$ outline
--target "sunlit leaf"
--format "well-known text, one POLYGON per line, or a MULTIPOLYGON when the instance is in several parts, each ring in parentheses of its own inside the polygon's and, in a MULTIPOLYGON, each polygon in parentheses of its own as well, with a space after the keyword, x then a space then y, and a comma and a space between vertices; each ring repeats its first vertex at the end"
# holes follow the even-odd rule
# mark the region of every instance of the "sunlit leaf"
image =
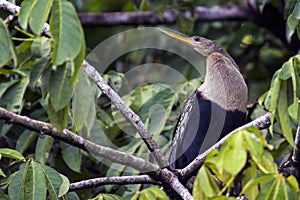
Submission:
POLYGON ((164 191, 160 189, 157 187, 150 187, 148 188, 143 190, 134 195, 131 199, 132 200, 142 200, 146 199, 163 200, 169 199, 168 198, 164 191))
POLYGON ((208 197, 212 197, 217 195, 219 192, 220 191, 217 184, 216 183, 213 176, 209 170, 204 166, 202 167, 201 167, 197 175, 194 185, 193 190, 193 194, 198 193, 201 191, 208 197))
POLYGON ((101 193, 99 194, 95 197, 93 198, 88 199, 90 200, 123 200, 123 198, 115 194, 104 194, 101 193))
POLYGON ((235 134, 229 138, 227 142, 229 143, 228 148, 229 149, 225 152, 223 157, 224 161, 224 169, 230 173, 234 176, 238 174, 243 167, 245 166, 247 159, 247 154, 246 150, 243 145, 240 144, 243 142, 243 136, 241 133, 237 133, 235 134))
POLYGON ((289 176, 289 178, 288 176, 286 180, 288 181, 288 182, 293 188, 296 192, 299 192, 299 184, 297 180, 294 176, 289 176))
POLYGON ((18 161, 25 160, 25 159, 22 154, 15 150, 7 148, 0 148, 0 153, 2 157, 5 157, 17 160, 18 161))

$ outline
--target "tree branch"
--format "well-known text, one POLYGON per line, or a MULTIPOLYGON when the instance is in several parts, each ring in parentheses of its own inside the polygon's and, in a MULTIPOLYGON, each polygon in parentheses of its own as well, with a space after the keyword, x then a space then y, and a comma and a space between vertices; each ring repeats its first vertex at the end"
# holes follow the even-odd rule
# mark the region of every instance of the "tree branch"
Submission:
POLYGON ((297 163, 300 164, 300 125, 299 123, 297 130, 295 138, 295 143, 296 147, 293 151, 292 158, 290 159, 294 160, 292 161, 297 163))
POLYGON ((260 129, 264 129, 270 125, 270 121, 271 113, 269 112, 251 122, 240 127, 236 129, 224 137, 217 143, 214 145, 209 149, 200 155, 199 155, 186 167, 184 169, 178 170, 180 174, 183 179, 187 178, 191 173, 200 168, 203 164, 208 154, 209 153, 213 150, 218 150, 231 135, 238 131, 252 126, 256 127, 260 129))
POLYGON ((300 143, 300 125, 299 123, 297 130, 295 138, 295 143, 296 147, 293 151, 291 158, 289 159, 281 165, 280 164, 279 171, 279 172, 283 174, 286 178, 287 177, 291 175, 295 176, 297 179, 299 183, 300 181, 300 143))
POLYGON ((154 180, 147 175, 140 175, 136 176, 132 176, 112 177, 104 177, 91 179, 77 182, 73 183, 70 184, 69 191, 81 190, 83 189, 99 187, 99 186, 111 184, 118 184, 122 185, 127 184, 149 184, 160 185, 160 183, 154 180))
POLYGON ((155 171, 159 169, 158 167, 151 163, 145 160, 108 147, 104 147, 94 143, 66 129, 63 130, 63 133, 58 132, 51 124, 29 118, 29 117, 17 115, 5 109, 0 107, 0 119, 4 120, 8 123, 18 124, 28 129, 36 132, 42 135, 48 135, 55 138, 77 147, 83 150, 90 152, 95 155, 108 159, 114 162, 126 165, 134 168, 142 172, 147 170, 148 171, 155 171))
POLYGON ((130 109, 121 98, 104 80, 95 68, 88 63, 89 62, 84 61, 83 64, 83 68, 84 70, 103 93, 108 97, 117 108, 117 109, 121 111, 124 116, 132 123, 139 133, 141 137, 144 141, 150 151, 151 152, 161 168, 164 167, 168 166, 169 164, 166 158, 162 153, 157 144, 154 140, 152 136, 148 131, 141 119, 141 118, 130 109))
MULTIPOLYGON (((175 24, 179 15, 185 18, 189 18, 192 14, 188 11, 183 13, 173 9, 168 9, 163 13, 163 17, 159 18, 152 12, 121 12, 92 14, 90 13, 80 13, 79 18, 81 22, 84 26, 104 26, 127 25, 147 25, 170 24, 175 24)), ((236 20, 249 20, 252 16, 250 7, 246 4, 242 5, 226 6, 203 7, 199 6, 194 8, 195 22, 206 21, 213 21, 236 20)))

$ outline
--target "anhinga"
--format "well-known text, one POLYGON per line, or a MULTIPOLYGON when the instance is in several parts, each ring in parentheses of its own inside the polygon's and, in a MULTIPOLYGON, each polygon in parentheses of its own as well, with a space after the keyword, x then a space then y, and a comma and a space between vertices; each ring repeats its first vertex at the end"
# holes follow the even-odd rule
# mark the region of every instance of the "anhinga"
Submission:
POLYGON ((172 151, 170 157, 171 167, 180 169, 186 167, 189 163, 195 159, 198 154, 211 146, 227 134, 245 123, 247 98, 248 98, 248 90, 244 80, 235 61, 231 58, 229 54, 224 51, 222 47, 215 42, 202 37, 196 36, 189 38, 178 35, 160 28, 159 30, 177 40, 189 45, 206 58, 206 73, 204 82, 186 101, 176 126, 174 130, 173 137, 172 151))

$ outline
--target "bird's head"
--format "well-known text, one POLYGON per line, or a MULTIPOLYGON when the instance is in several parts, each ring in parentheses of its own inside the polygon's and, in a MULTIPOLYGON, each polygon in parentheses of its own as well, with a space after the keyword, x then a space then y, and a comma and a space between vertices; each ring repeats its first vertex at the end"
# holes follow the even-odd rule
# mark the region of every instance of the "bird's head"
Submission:
POLYGON ((186 37, 166 30, 161 28, 158 28, 160 31, 169 36, 188 45, 192 47, 198 52, 204 56, 206 57, 210 55, 210 54, 214 52, 218 52, 223 51, 222 47, 219 45, 214 41, 198 36, 186 37))

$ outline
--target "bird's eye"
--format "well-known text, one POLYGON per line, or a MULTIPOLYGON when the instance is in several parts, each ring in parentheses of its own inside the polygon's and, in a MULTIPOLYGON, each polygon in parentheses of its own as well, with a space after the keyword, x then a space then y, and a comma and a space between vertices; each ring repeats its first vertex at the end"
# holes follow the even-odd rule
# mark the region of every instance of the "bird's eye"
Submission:
POLYGON ((200 42, 201 38, 198 36, 193 36, 192 39, 196 42, 200 42))

